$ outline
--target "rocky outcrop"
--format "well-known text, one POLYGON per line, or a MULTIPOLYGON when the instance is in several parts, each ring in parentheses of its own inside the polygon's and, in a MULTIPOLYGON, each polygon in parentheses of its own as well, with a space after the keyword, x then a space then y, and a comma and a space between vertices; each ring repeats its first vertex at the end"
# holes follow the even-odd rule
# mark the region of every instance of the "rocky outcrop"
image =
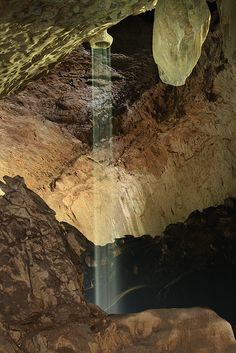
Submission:
POLYGON ((2 324, 12 327, 12 338, 21 341, 23 332, 32 323, 38 323, 39 327, 53 322, 66 320, 74 315, 72 307, 79 312, 79 316, 82 317, 88 314, 88 309, 84 302, 83 295, 82 274, 78 259, 75 260, 67 248, 65 232, 55 218, 55 214, 43 201, 40 197, 26 187, 22 177, 4 177, 5 183, 0 184, 4 196, 0 198, 0 205, 1 213, 0 218, 1 288, 0 302, 1 306, 1 316, 2 324), (20 327, 24 327, 21 332, 20 327))
POLYGON ((201 49, 208 33, 210 21, 210 13, 206 1, 204 0, 197 1, 193 0, 159 0, 156 5, 154 26, 153 35, 153 52, 154 58, 158 66, 161 80, 166 83, 176 86, 184 85, 187 78, 191 73, 201 55, 201 49))
POLYGON ((48 0, 35 1, 22 0, 24 1, 12 0, 10 1, 0 0, 0 39, 1 54, 0 61, 0 96, 6 95, 13 90, 15 90, 37 75, 46 70, 64 57, 83 42, 87 40, 100 31, 106 29, 130 15, 145 11, 154 7, 156 1, 152 0, 107 1, 95 0, 83 1, 73 0, 68 2, 64 0, 60 1, 48 0))
POLYGON ((154 310, 122 317, 111 317, 106 328, 97 333, 91 334, 86 326, 82 328, 75 325, 70 324, 66 327, 52 330, 46 330, 32 335, 31 339, 26 341, 26 352, 35 353, 47 352, 50 353, 116 353, 123 351, 130 353, 137 351, 140 353, 161 353, 165 351, 169 353, 181 352, 196 353, 202 352, 203 353, 234 353, 236 346, 234 337, 230 325, 210 311, 205 309, 196 309, 182 310, 174 309, 172 310, 154 310))
POLYGON ((0 251, 1 267, 0 276, 1 290, 0 301, 1 305, 0 326, 0 352, 13 353, 117 353, 123 350, 132 353, 134 349, 142 353, 162 353, 165 348, 170 353, 178 351, 211 353, 234 353, 236 345, 232 330, 229 324, 210 310, 197 308, 193 309, 154 310, 123 316, 107 316, 99 308, 84 302, 81 281, 81 269, 78 256, 69 247, 67 240, 66 228, 56 221, 54 213, 43 201, 40 197, 26 187, 24 180, 20 177, 4 177, 5 182, 0 184, 4 195, 0 199, 0 251))

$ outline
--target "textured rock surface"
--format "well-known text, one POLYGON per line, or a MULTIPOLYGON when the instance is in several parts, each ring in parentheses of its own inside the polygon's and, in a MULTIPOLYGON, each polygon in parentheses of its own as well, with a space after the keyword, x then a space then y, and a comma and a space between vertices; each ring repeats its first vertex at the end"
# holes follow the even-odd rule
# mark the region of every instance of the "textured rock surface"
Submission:
MULTIPOLYGON (((229 66, 223 66, 217 60, 218 52, 213 50, 210 55, 216 59, 214 68, 208 65, 208 59, 203 57, 193 78, 188 86, 164 93, 164 87, 159 86, 152 89, 140 99, 124 117, 122 127, 126 135, 114 139, 113 151, 115 161, 110 163, 102 160, 96 162, 86 155, 80 158, 64 173, 56 180, 54 191, 46 196, 50 205, 56 209, 59 218, 73 221, 91 240, 98 239, 103 244, 112 240, 106 238, 107 230, 116 238, 124 234, 157 234, 162 232, 167 224, 182 220, 195 209, 201 209, 221 203, 226 197, 235 196, 235 126, 234 122, 236 89, 235 82, 235 70, 229 66), (93 201, 97 194, 98 202, 96 232, 94 235, 94 225, 88 221, 94 217, 93 201), (167 115, 170 120, 159 123, 159 119, 166 119, 167 115), (210 73, 213 81, 205 82, 210 73), (76 177, 73 172, 77 171, 76 177)), ((105 149, 103 153, 104 159, 106 155, 105 149)), ((217 44, 217 34, 214 38, 217 44)))
POLYGON ((236 10, 236 2, 233 0, 218 0, 218 4, 220 16, 221 26, 223 36, 224 46, 224 52, 225 56, 229 61, 232 65, 236 63, 236 28, 235 24, 236 10))
POLYGON ((0 200, 1 213, 0 218, 1 258, 1 293, 0 297, 1 307, 1 317, 5 323, 13 325, 27 324, 32 321, 51 320, 47 315, 48 310, 54 310, 54 315, 63 315, 63 311, 67 311, 65 315, 70 315, 67 305, 73 305, 80 312, 82 316, 88 312, 83 300, 82 275, 78 258, 75 264, 73 258, 66 248, 66 239, 63 228, 55 219, 55 213, 44 203, 42 199, 33 192, 27 189, 22 178, 18 177, 13 178, 4 177, 5 182, 0 185, 4 195, 0 200))
POLYGON ((236 346, 232 330, 230 325, 209 310, 197 309, 183 310, 174 309, 172 310, 154 310, 125 316, 111 318, 108 322, 106 329, 92 335, 86 326, 83 328, 70 324, 66 327, 52 330, 47 330, 34 334, 30 339, 26 340, 26 344, 27 352, 34 353, 39 353, 43 352, 54 353, 66 352, 71 353, 116 353, 121 352, 132 353, 135 351, 141 353, 161 353, 165 352, 172 353, 180 352, 197 353, 234 353, 236 346))
POLYGON ((27 0, 20 1, 16 0, 0 0, 0 45, 1 49, 0 64, 0 96, 7 94, 43 71, 47 70, 50 65, 54 64, 60 60, 82 42, 87 40, 92 36, 101 30, 105 29, 118 22, 129 15, 134 14, 153 8, 156 0, 136 0, 124 1, 91 0, 87 1, 69 0, 71 1, 63 0, 58 1, 52 0, 35 0, 31 1, 27 0))
MULTIPOLYGON (((71 146, 80 145, 79 141, 71 141, 68 135, 64 137, 60 129, 55 128, 54 135, 52 128, 57 126, 65 128, 79 140, 88 145, 92 145, 92 126, 93 122, 92 109, 92 81, 91 54, 81 46, 45 77, 29 84, 23 91, 18 93, 16 103, 16 95, 11 95, 6 98, 1 100, 0 105, 4 110, 18 117, 17 122, 26 123, 19 117, 23 116, 27 118, 34 117, 38 117, 41 125, 44 120, 45 130, 49 129, 51 136, 58 134, 57 140, 71 146), (53 122, 58 124, 51 124, 47 121, 53 122)), ((114 134, 119 134, 119 116, 127 109, 127 105, 129 105, 139 98, 143 92, 155 85, 157 78, 156 66, 150 53, 146 51, 137 53, 136 51, 133 55, 125 55, 121 53, 114 53, 111 58, 112 62, 111 78, 112 82, 114 129, 114 134), (142 75, 145 69, 145 76, 142 75)), ((39 127, 34 128, 39 131, 35 135, 40 134, 39 127)), ((8 123, 11 124, 11 119, 8 119, 8 123)), ((54 156, 58 154, 55 150, 54 156)), ((5 116, 4 111, 1 116, 5 116)), ((43 142, 39 142, 44 146, 43 142)))
POLYGON ((205 0, 159 0, 156 6, 154 27, 153 34, 153 55, 159 69, 159 74, 162 81, 175 86, 179 86, 185 84, 186 79, 191 73, 201 55, 201 49, 208 32, 210 21, 210 13, 205 0))
POLYGON ((236 345, 232 330, 229 324, 210 310, 197 308, 193 309, 154 310, 125 316, 107 316, 95 306, 84 303, 81 282, 81 268, 77 257, 68 247, 66 239, 65 228, 55 220, 54 212, 46 205, 40 197, 26 187, 22 178, 18 177, 14 178, 5 177, 1 187, 5 195, 0 198, 1 215, 0 220, 0 249, 1 269, 0 273, 1 293, 0 299, 1 307, 0 326, 0 353, 117 353, 123 351, 130 352, 137 351, 141 353, 162 353, 164 349, 170 353, 174 353, 179 350, 194 353, 230 353, 234 353, 236 345))
POLYGON ((235 180, 235 99, 236 95, 235 68, 224 63, 221 54, 221 42, 218 31, 214 30, 209 36, 204 46, 203 54, 192 76, 186 86, 175 88, 159 83, 155 86, 151 79, 154 65, 150 58, 145 63, 145 56, 138 62, 139 55, 115 54, 112 59, 117 70, 113 70, 113 91, 117 118, 114 120, 118 136, 113 139, 113 162, 107 159, 105 146, 103 151, 104 159, 100 161, 94 161, 87 144, 83 144, 67 133, 66 129, 85 143, 91 133, 91 112, 88 99, 91 89, 88 82, 91 76, 87 77, 90 67, 90 59, 87 52, 82 50, 72 56, 49 75, 30 85, 24 91, 1 101, 0 135, 1 139, 0 176, 22 174, 30 187, 41 195, 57 213, 58 219, 72 223, 91 239, 98 237, 103 244, 125 234, 160 234, 168 224, 183 220, 194 210, 222 203, 225 198, 236 195, 235 180), (94 187, 101 207, 97 211, 97 233, 93 232, 94 206, 94 187), (141 81, 143 67, 152 69, 148 73, 148 80, 139 85, 136 80, 141 81), (139 100, 131 106, 135 96, 139 100), (82 55, 82 64, 77 58, 82 55), (122 115, 118 112, 127 110, 122 115), (146 88, 147 92, 140 96, 146 88))

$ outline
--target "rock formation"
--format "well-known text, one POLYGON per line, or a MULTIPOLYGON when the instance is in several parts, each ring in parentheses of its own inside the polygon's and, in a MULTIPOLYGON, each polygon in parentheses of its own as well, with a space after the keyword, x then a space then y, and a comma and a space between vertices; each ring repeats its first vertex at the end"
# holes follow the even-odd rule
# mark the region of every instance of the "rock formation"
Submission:
MULTIPOLYGON (((231 295, 236 290, 232 285, 235 275, 235 205, 232 198, 228 199, 226 206, 195 213, 182 224, 166 227, 170 223, 183 221, 191 211, 222 203, 225 198, 236 196, 236 130, 235 123, 236 75, 234 42, 232 20, 235 7, 232 0, 218 1, 219 14, 215 2, 211 2, 212 20, 209 28, 209 11, 205 1, 185 0, 102 0, 30 0, 0 0, 0 97, 7 96, 0 100, 0 140, 1 144, 0 167, 0 242, 0 353, 118 353, 122 351, 146 353, 232 353, 236 351, 236 343, 230 322, 235 325, 234 317, 225 315, 219 308, 204 301, 198 302, 193 301, 183 309, 159 309, 168 306, 179 306, 177 300, 189 282, 217 289, 214 294, 218 296, 230 281, 231 295), (99 247, 102 254, 102 266, 109 267, 111 275, 117 259, 122 260, 124 278, 128 277, 134 287, 139 285, 139 275, 143 273, 131 257, 141 248, 133 244, 144 244, 142 250, 150 252, 156 263, 145 261, 149 274, 161 286, 159 296, 154 297, 151 310, 126 314, 130 307, 119 310, 125 315, 109 315, 93 304, 86 301, 84 283, 94 283, 93 271, 101 264, 93 252, 99 253, 93 243, 104 244, 111 242, 116 238, 121 238, 103 248, 99 247), (114 38, 111 69, 105 65, 112 82, 113 137, 93 148, 93 117, 91 57, 86 44, 78 48, 79 43, 98 38, 110 27, 126 17, 154 8, 157 4, 154 34, 154 53, 162 80, 175 85, 182 84, 198 62, 184 87, 171 87, 160 82, 151 49, 152 14, 139 18, 143 23, 136 28, 136 19, 127 19, 127 26, 122 36, 122 24, 109 30, 114 38), (221 280, 222 288, 213 287, 215 275, 221 280), (131 236, 121 237, 129 233, 139 237, 143 234, 160 235, 156 238, 147 235, 137 239, 131 236), (115 260, 111 263, 104 250, 109 250, 115 260), (163 31, 163 22, 172 33, 163 31), (21 87, 21 92, 7 95, 21 87), (64 58, 62 63, 51 69, 64 58)), ((97 87, 103 87, 105 78, 95 77, 97 87)), ((225 292, 224 310, 232 305, 225 292)), ((146 309, 142 296, 142 310, 146 309)))
POLYGON ((155 0, 123 0, 118 2, 113 0, 87 0, 82 1, 74 0, 70 1, 62 0, 57 1, 53 0, 35 0, 31 1, 27 0, 0 0, 0 45, 1 49, 0 66, 0 97, 18 88, 23 84, 39 74, 43 71, 47 71, 50 66, 58 62, 79 45, 87 40, 100 31, 106 29, 130 15, 138 13, 153 8, 156 2, 155 0))
POLYGON ((0 199, 1 214, 0 219, 0 252, 1 266, 0 277, 1 289, 0 302, 1 306, 0 325, 0 353, 117 353, 125 349, 126 353, 135 350, 141 353, 161 353, 167 349, 169 353, 174 353, 179 350, 191 353, 196 353, 200 351, 204 353, 235 353, 236 343, 230 325, 210 310, 197 308, 189 309, 154 310, 123 316, 108 316, 98 308, 84 301, 81 280, 81 268, 78 254, 70 248, 67 238, 66 228, 56 221, 54 212, 46 205, 40 197, 26 187, 24 180, 20 177, 4 177, 5 182, 0 184, 4 195, 0 199))
POLYGON ((156 6, 153 34, 153 55, 159 69, 159 74, 162 81, 168 84, 176 86, 184 85, 187 77, 190 75, 201 55, 201 49, 208 33, 210 21, 210 13, 205 0, 159 0, 156 6))
MULTIPOLYGON (((201 54, 201 48, 208 31, 210 14, 205 0, 198 1, 192 0, 126 0, 118 1, 96 0, 82 1, 74 0, 70 1, 62 0, 58 1, 50 0, 31 1, 25 0, 0 0, 0 17, 1 21, 0 32, 1 55, 0 60, 0 97, 19 88, 33 78, 45 72, 62 59, 79 45, 112 26, 130 15, 136 15, 142 12, 153 9, 156 5, 156 19, 154 29, 154 57, 159 67, 160 75, 163 81, 175 85, 181 85, 190 74, 201 54)), ((235 48, 233 19, 235 12, 235 5, 233 0, 219 1, 225 52, 227 58, 234 60, 235 48)))
MULTIPOLYGON (((100 243, 104 244, 124 235, 160 234, 168 224, 182 221, 193 211, 222 203, 225 198, 236 196, 235 181, 235 152, 236 131, 234 122, 236 89, 235 80, 235 67, 228 64, 222 55, 221 35, 217 23, 212 22, 211 29, 202 51, 202 55, 191 77, 183 87, 172 88, 161 83, 155 75, 156 70, 151 51, 151 46, 141 50, 143 43, 148 43, 148 37, 144 37, 136 51, 121 51, 119 47, 112 56, 113 122, 114 126, 113 153, 114 158, 111 162, 105 158, 101 161, 94 160, 91 150, 92 139, 91 64, 90 53, 81 47, 46 76, 30 84, 21 92, 1 100, 0 105, 0 135, 1 139, 0 176, 21 174, 32 189, 40 194, 56 212, 58 219, 69 222, 80 229, 91 240, 99 238, 100 243), (99 216, 95 235, 92 222, 94 215, 94 188, 99 196, 99 216)), ((106 155, 106 145, 102 154, 106 155)), ((132 29, 136 25, 132 21, 132 29)))

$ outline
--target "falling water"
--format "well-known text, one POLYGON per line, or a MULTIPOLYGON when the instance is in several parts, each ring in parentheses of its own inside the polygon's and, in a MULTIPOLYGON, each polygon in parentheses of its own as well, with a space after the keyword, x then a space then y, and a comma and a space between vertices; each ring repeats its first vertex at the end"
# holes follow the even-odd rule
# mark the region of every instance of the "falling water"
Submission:
MULTIPOLYGON (((93 226, 94 234, 94 240, 95 244, 100 243, 99 225, 101 222, 101 217, 108 217, 113 214, 113 201, 112 190, 107 190, 105 196, 100 194, 96 187, 96 182, 101 178, 111 178, 111 175, 108 175, 106 166, 113 161, 112 130, 112 102, 111 79, 111 52, 110 48, 92 48, 92 74, 93 124, 93 159, 94 163, 93 176, 95 181, 93 193, 94 211, 94 222, 93 226), (108 207, 110 215, 101 214, 101 197, 105 197, 108 207)), ((108 250, 102 253, 97 249, 95 252, 95 301, 97 305, 108 312, 119 311, 112 304, 113 298, 117 295, 118 289, 118 269, 115 263, 110 261, 112 257, 108 250), (110 270, 105 271, 98 265, 105 261, 109 261, 109 266, 102 267, 110 270)), ((114 241, 111 233, 111 242, 114 241)))

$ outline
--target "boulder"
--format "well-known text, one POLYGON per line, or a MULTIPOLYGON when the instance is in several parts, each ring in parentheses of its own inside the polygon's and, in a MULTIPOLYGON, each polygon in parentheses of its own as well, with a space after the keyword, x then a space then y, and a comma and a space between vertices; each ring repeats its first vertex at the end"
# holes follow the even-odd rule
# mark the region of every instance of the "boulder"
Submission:
POLYGON ((70 324, 49 330, 45 330, 31 335, 25 342, 26 352, 35 353, 45 352, 50 353, 116 353, 120 352, 133 353, 134 351, 140 353, 164 353, 162 352, 174 353, 178 352, 185 353, 234 353, 236 348, 236 342, 230 325, 211 311, 206 309, 195 308, 193 309, 186 309, 152 310, 139 313, 121 316, 115 316, 107 319, 106 325, 97 332, 93 332, 85 325, 82 327, 77 324, 70 324))

